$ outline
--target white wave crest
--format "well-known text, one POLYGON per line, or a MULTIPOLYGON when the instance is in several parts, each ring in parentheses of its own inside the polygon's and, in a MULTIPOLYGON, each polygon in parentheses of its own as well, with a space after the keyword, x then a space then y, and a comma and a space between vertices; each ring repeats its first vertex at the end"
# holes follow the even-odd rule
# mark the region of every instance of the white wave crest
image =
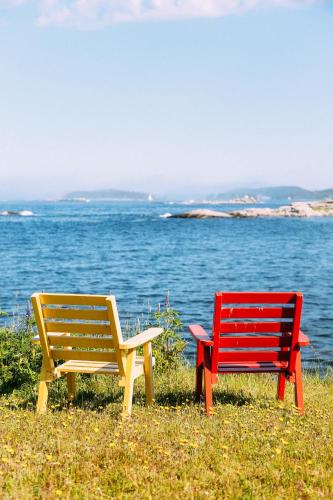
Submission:
POLYGON ((35 214, 31 211, 27 210, 21 210, 23 211, 19 211, 19 215, 22 216, 32 216, 35 214))
POLYGON ((164 213, 166 214, 162 214, 161 213, 160 218, 167 218, 171 217, 172 214, 170 213, 164 213))

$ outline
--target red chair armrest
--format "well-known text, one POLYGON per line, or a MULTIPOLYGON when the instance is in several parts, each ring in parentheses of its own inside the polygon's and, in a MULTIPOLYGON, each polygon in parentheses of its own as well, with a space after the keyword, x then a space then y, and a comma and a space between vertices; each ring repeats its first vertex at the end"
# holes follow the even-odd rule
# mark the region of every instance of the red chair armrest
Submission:
POLYGON ((201 342, 203 345, 208 346, 212 346, 213 342, 204 329, 199 325, 189 325, 189 330, 193 337, 197 342, 201 342))
POLYGON ((300 331, 299 335, 298 344, 301 346, 306 346, 310 344, 310 341, 308 337, 301 331, 300 331))

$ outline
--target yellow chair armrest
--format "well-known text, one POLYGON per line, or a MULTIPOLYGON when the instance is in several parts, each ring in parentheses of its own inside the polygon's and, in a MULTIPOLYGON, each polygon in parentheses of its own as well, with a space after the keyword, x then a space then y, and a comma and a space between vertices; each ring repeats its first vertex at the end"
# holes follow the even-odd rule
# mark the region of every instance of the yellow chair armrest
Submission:
POLYGON ((134 349, 147 343, 152 341, 152 340, 158 336, 163 332, 163 328, 150 328, 146 330, 131 338, 119 345, 120 349, 125 350, 134 349))

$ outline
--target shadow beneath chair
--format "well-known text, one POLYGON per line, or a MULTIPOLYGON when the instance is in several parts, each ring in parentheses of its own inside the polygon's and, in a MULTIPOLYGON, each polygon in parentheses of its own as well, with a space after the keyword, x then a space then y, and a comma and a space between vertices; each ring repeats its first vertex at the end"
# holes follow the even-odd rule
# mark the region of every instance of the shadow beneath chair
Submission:
MULTIPOLYGON (((168 392, 161 394, 157 395, 156 400, 156 404, 162 406, 184 406, 188 405, 199 404, 196 399, 192 391, 178 391, 168 392)), ((250 395, 245 395, 241 392, 221 391, 215 389, 213 399, 215 404, 219 404, 223 405, 230 404, 236 406, 242 406, 253 403, 254 399, 250 395)), ((202 396, 201 400, 204 401, 204 396, 202 396)))
POLYGON ((223 391, 216 390, 213 394, 213 399, 214 403, 222 404, 223 405, 230 404, 234 406, 243 406, 247 404, 250 404, 254 402, 254 398, 248 395, 243 394, 243 392, 239 392, 223 391))
MULTIPOLYGON (((75 399, 72 401, 67 400, 67 389, 65 380, 56 381, 51 384, 48 405, 49 411, 54 412, 65 409, 69 407, 95 411, 104 411, 107 407, 108 411, 117 413, 121 411, 123 400, 123 389, 116 384, 108 381, 107 385, 103 387, 101 391, 96 387, 93 380, 82 378, 79 383, 78 391, 75 399)), ((167 389, 163 391, 163 386, 161 390, 157 390, 155 402, 156 406, 181 407, 199 407, 200 403, 197 402, 192 388, 184 389, 167 389)), ((215 387, 213 393, 213 398, 214 404, 224 405, 228 404, 239 407, 254 402, 253 397, 240 391, 232 391, 215 387)), ((37 389, 25 392, 24 396, 12 401, 10 405, 16 408, 28 409, 32 409, 36 408, 37 398, 37 389)), ((134 392, 133 400, 133 404, 141 407, 145 407, 145 395, 142 388, 134 392)), ((200 402, 202 406, 204 402, 203 395, 200 402)))
MULTIPOLYGON (((80 409, 96 411, 102 411, 111 405, 115 405, 115 411, 118 412, 123 400, 123 395, 121 391, 114 390, 107 393, 104 392, 99 394, 93 389, 85 388, 81 388, 77 393, 76 397, 72 401, 68 399, 66 390, 59 390, 55 387, 50 389, 50 396, 48 402, 48 411, 55 412, 71 407, 80 409)), ((35 392, 24 395, 25 397, 20 396, 20 400, 13 400, 7 405, 10 407, 24 409, 36 409, 37 403, 37 395, 35 392)), ((132 399, 135 403, 135 398, 132 399)))
POLYGON ((101 410, 105 409, 108 405, 113 404, 122 404, 123 400, 123 395, 121 391, 118 393, 109 393, 97 394, 92 390, 86 390, 80 390, 74 400, 66 404, 70 404, 73 407, 84 409, 95 410, 101 410))
POLYGON ((195 400, 193 393, 193 391, 180 391, 174 390, 176 391, 170 391, 162 393, 156 394, 156 398, 155 401, 158 406, 178 406, 188 404, 194 404, 195 400))

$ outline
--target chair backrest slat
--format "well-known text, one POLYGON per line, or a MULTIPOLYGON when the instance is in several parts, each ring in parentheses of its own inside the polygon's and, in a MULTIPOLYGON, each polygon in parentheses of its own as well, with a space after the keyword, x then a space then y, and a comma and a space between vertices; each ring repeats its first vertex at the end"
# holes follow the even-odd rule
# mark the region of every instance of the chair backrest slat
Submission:
POLYGON ((272 351, 268 352, 264 351, 247 351, 249 352, 240 351, 222 352, 219 352, 218 357, 219 362, 237 362, 244 361, 253 362, 251 361, 260 362, 265 362, 288 361, 290 356, 289 352, 277 351, 272 351))
POLYGON ((92 306, 96 306, 105 307, 106 296, 100 295, 71 294, 60 294, 42 293, 38 294, 42 305, 65 305, 92 306))
POLYGON ((295 293, 293 292, 217 292, 216 296, 217 295, 223 296, 223 304, 229 304, 233 303, 238 304, 294 304, 296 300, 295 293))
POLYGON ((114 342, 112 336, 104 337, 86 336, 62 335, 56 335, 48 334, 48 338, 50 345, 55 346, 82 347, 80 348, 97 348, 114 349, 114 342))
POLYGON ((260 347, 265 348, 279 348, 286 347, 290 348, 291 344, 291 336, 251 336, 247 335, 242 337, 227 336, 223 338, 223 348, 256 348, 260 347))
POLYGON ((222 322, 220 326, 220 333, 226 334, 229 333, 278 333, 291 332, 292 328, 292 322, 280 322, 266 321, 264 322, 222 322))
POLYGON ((302 294, 294 292, 218 292, 215 296, 215 304, 213 326, 212 371, 217 372, 219 363, 256 362, 270 363, 282 362, 292 370, 295 363, 294 348, 297 344, 300 327, 300 322, 302 303, 302 294))
POLYGON ((99 321, 108 321, 108 314, 106 309, 75 309, 62 306, 63 307, 53 308, 43 307, 43 317, 46 319, 63 319, 99 321))
POLYGON ((294 314, 294 310, 293 307, 243 307, 241 308, 237 307, 231 308, 227 307, 222 309, 221 314, 221 319, 249 319, 253 318, 257 319, 262 318, 270 319, 293 318, 294 314))
POLYGON ((73 360, 73 361, 77 360, 94 361, 113 362, 117 362, 117 357, 115 352, 109 351, 96 351, 92 350, 88 351, 83 350, 63 349, 57 349, 51 348, 52 357, 56 360, 73 360))
POLYGON ((40 293, 33 296, 32 300, 44 358, 50 367, 50 370, 54 369, 54 360, 76 360, 117 362, 119 366, 119 374, 124 375, 124 361, 118 345, 123 342, 121 329, 115 300, 114 296, 63 294, 54 294, 40 293))
POLYGON ((90 334, 101 335, 111 335, 110 324, 103 324, 89 323, 59 322, 46 322, 45 324, 47 332, 59 332, 79 334, 85 334, 92 335, 90 334))

